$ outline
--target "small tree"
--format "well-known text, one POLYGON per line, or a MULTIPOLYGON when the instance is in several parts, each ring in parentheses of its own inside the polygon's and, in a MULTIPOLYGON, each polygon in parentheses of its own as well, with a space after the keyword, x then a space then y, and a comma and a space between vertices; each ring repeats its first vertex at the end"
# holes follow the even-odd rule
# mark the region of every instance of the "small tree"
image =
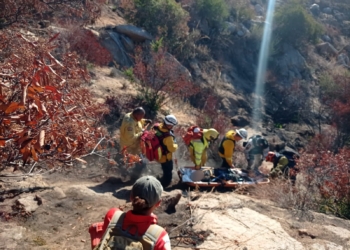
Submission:
POLYGON ((169 102, 183 99, 195 94, 198 90, 191 81, 189 73, 174 57, 169 54, 162 48, 158 48, 158 51, 144 52, 140 47, 136 49, 135 64, 132 73, 128 70, 127 72, 131 81, 135 76, 138 80, 136 82, 138 86, 138 96, 141 104, 146 106, 155 114, 158 110, 169 102))
POLYGON ((276 17, 275 23, 277 24, 276 33, 284 42, 292 44, 298 46, 305 42, 316 42, 318 38, 323 32, 323 27, 315 21, 311 15, 307 13, 303 5, 297 0, 292 0, 276 12, 276 17))
POLYGON ((173 0, 136 0, 134 1, 126 1, 122 6, 126 14, 128 20, 138 26, 142 27, 156 37, 163 37, 165 43, 171 52, 179 46, 185 40, 188 35, 189 29, 187 25, 189 18, 188 12, 183 9, 180 4, 173 0))
POLYGON ((211 27, 215 27, 217 28, 221 27, 223 22, 229 15, 228 7, 225 2, 226 1, 220 0, 196 0, 196 4, 199 15, 204 19, 206 19, 211 27))

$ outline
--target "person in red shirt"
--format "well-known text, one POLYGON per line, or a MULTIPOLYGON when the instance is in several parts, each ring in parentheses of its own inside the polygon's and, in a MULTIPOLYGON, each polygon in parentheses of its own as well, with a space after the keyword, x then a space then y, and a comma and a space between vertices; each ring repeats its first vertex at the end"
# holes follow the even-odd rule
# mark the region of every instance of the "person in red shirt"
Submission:
MULTIPOLYGON (((132 187, 130 198, 132 203, 133 209, 125 213, 125 217, 123 221, 122 228, 124 230, 130 229, 128 232, 133 235, 144 235, 151 224, 157 224, 157 216, 152 212, 161 204, 161 194, 163 190, 161 183, 153 176, 145 176, 138 179, 132 187)), ((99 244, 101 238, 106 230, 116 211, 121 211, 117 208, 111 208, 105 216, 103 224, 99 223, 93 224, 89 229, 91 240, 92 249, 99 244), (94 236, 93 235, 95 231, 99 231, 94 236)), ((171 250, 170 238, 164 228, 154 246, 154 250, 171 250)))

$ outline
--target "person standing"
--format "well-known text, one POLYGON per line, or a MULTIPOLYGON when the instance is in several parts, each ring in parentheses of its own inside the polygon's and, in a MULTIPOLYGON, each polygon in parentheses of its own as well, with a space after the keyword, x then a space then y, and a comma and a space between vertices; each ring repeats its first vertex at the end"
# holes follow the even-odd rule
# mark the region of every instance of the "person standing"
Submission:
POLYGON ((141 153, 140 140, 143 130, 145 125, 152 123, 152 121, 148 119, 144 119, 145 111, 142 107, 138 107, 131 112, 126 114, 123 119, 122 124, 120 128, 120 145, 122 150, 125 146, 127 151, 127 152, 134 155, 138 155, 141 153))
POLYGON ((242 128, 241 129, 235 130, 231 130, 226 133, 220 144, 219 149, 219 155, 222 159, 222 163, 221 168, 234 168, 233 161, 232 163, 232 158, 234 154, 235 147, 237 142, 243 139, 247 139, 248 134, 246 130, 242 128))
POLYGON ((176 117, 173 115, 166 115, 162 122, 152 127, 155 132, 155 135, 160 139, 160 143, 162 147, 162 156, 158 162, 161 164, 163 175, 161 179, 161 182, 164 188, 170 185, 172 180, 173 162, 173 153, 177 150, 178 146, 173 132, 173 127, 178 124, 176 117))

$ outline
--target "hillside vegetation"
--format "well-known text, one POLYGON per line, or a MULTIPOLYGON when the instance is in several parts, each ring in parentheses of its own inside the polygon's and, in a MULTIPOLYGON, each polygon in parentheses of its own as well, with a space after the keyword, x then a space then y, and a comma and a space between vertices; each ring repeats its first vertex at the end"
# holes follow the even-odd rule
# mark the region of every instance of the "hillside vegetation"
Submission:
MULTIPOLYGON (((144 106, 153 117, 169 113, 169 104, 189 102, 196 123, 204 127, 215 127, 223 134, 231 124, 229 118, 233 117, 238 127, 249 126, 253 109, 255 82, 267 1, 251 0, 155 0, 103 1, 14 1, 6 0, 0 5, 1 123, 0 153, 1 169, 15 165, 17 169, 29 169, 37 163, 53 167, 58 163, 64 168, 77 162, 86 162, 81 158, 108 146, 114 147, 115 143, 104 127, 114 130, 126 108, 138 105, 144 106), (96 25, 102 11, 113 12, 135 26, 142 27, 153 39, 134 41, 125 40, 130 46, 127 64, 114 57, 112 49, 103 45, 103 35, 114 29, 96 25), (111 78, 117 69, 131 82, 122 88, 135 88, 137 95, 120 98, 115 95, 107 96, 105 104, 94 104, 89 88, 96 66, 111 66, 111 78)), ((343 218, 350 218, 350 170, 349 155, 350 131, 348 126, 350 114, 349 102, 350 86, 349 60, 350 6, 345 0, 321 1, 316 5, 308 1, 290 0, 278 1, 273 26, 273 33, 265 81, 265 90, 261 103, 263 114, 261 129, 267 135, 276 133, 291 124, 306 125, 311 132, 303 136, 303 142, 291 142, 296 149, 302 150, 303 156, 299 165, 304 174, 308 176, 297 190, 285 191, 298 197, 293 205, 299 209, 311 209, 334 214, 343 218)), ((110 155, 102 155, 107 159, 114 165, 110 155)))

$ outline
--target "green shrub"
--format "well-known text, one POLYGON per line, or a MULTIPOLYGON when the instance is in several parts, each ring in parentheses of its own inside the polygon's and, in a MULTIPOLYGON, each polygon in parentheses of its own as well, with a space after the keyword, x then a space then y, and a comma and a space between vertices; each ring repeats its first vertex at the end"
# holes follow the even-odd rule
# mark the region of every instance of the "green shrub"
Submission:
POLYGON ((213 27, 218 28, 222 26, 223 22, 229 15, 228 7, 224 1, 225 0, 196 0, 196 4, 198 12, 198 13, 202 18, 206 19, 211 27, 213 27))
POLYGON ((284 5, 284 6, 276 12, 275 22, 277 25, 276 31, 277 35, 281 38, 283 42, 290 43, 297 46, 305 42, 317 42, 318 37, 323 33, 323 27, 315 21, 313 17, 309 14, 307 12, 303 5, 297 0, 294 0, 284 5))
POLYGON ((174 0, 135 0, 133 6, 124 6, 124 9, 128 10, 126 18, 137 26, 142 27, 153 35, 159 37, 163 37, 165 44, 171 52, 187 35, 188 31, 187 21, 189 20, 189 14, 174 0))
POLYGON ((236 21, 237 22, 241 22, 247 20, 251 20, 255 16, 255 12, 254 11, 251 7, 250 2, 245 0, 225 0, 226 4, 229 8, 228 8, 231 14, 236 21))

